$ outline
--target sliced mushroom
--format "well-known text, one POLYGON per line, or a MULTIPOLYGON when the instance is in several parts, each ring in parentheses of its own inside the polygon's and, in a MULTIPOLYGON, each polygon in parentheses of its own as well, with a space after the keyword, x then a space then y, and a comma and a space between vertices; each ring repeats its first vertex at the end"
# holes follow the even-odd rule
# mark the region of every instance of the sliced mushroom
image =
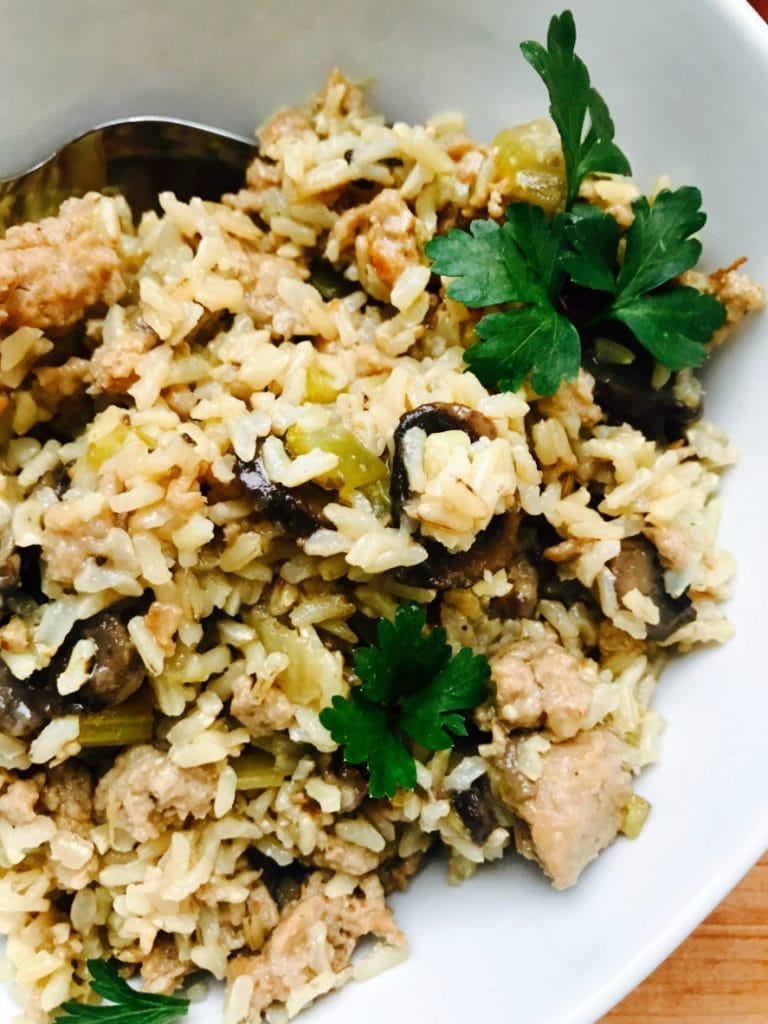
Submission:
POLYGON ((14 550, 0 563, 0 610, 4 607, 6 594, 11 594, 19 588, 22 584, 22 559, 19 558, 14 550))
POLYGON ((48 720, 58 715, 94 711, 122 704, 140 688, 146 677, 146 671, 128 631, 121 618, 113 611, 104 611, 76 625, 47 668, 34 673, 28 680, 19 681, 14 677, 4 662, 0 661, 0 730, 14 736, 25 737, 35 732, 48 720), (68 664, 75 644, 84 638, 95 641, 96 649, 86 681, 75 694, 64 696, 57 691, 56 681, 68 664))
POLYGON ((703 406, 700 400, 691 406, 680 400, 674 392, 674 376, 660 388, 652 388, 651 383, 653 360, 645 354, 636 354, 631 363, 623 364, 600 360, 594 349, 585 351, 583 365, 595 380, 594 398, 606 414, 609 421, 615 423, 629 423, 650 437, 670 441, 680 438, 688 427, 701 418, 703 406))
POLYGON ((21 584, 21 560, 19 554, 14 551, 6 557, 0 566, 0 595, 12 592, 18 589, 21 584))
MULTIPOLYGON (((421 537, 420 542, 428 552, 427 560, 417 565, 396 570, 396 578, 407 585, 441 589, 470 586, 481 579, 485 570, 496 571, 508 564, 516 548, 520 515, 518 510, 510 510, 494 517, 486 528, 478 534, 472 547, 464 552, 452 553, 436 541, 421 537)), ((409 430, 418 427, 428 434, 452 430, 463 430, 473 442, 482 437, 496 438, 497 433, 492 422, 481 413, 461 404, 433 403, 420 406, 402 416, 394 434, 395 445, 390 488, 393 522, 398 525, 402 506, 412 496, 403 454, 404 437, 409 430)))
POLYGON ((84 622, 75 641, 82 638, 92 639, 98 645, 86 682, 77 695, 93 708, 113 706, 123 703, 140 688, 146 677, 146 670, 127 629, 120 617, 109 611, 105 611, 84 622))
POLYGON ((293 536, 305 538, 320 528, 330 526, 323 511, 329 495, 319 486, 309 483, 292 488, 273 482, 267 474, 260 456, 247 463, 238 459, 235 464, 235 474, 250 495, 256 508, 271 521, 277 523, 293 536))
POLYGON ((513 556, 506 568, 508 580, 511 586, 510 593, 494 600, 494 609, 507 618, 532 618, 535 612, 538 601, 539 591, 539 573, 534 563, 526 553, 518 551, 513 556))
POLYGON ((403 443, 405 435, 409 430, 418 427, 428 434, 454 430, 463 430, 473 442, 484 436, 492 439, 498 436, 493 423, 483 414, 464 405, 453 403, 433 403, 419 406, 401 417, 394 434, 394 454, 390 488, 393 521, 397 526, 402 505, 409 499, 411 492, 403 455, 403 443))
POLYGON ((32 689, 27 681, 19 681, 14 677, 4 661, 0 660, 0 732, 18 738, 25 738, 39 729, 44 723, 44 715, 37 709, 32 689))
POLYGON ((475 844, 483 845, 497 824, 497 820, 488 802, 488 798, 484 794, 476 782, 468 789, 454 793, 452 800, 453 805, 475 844))
POLYGON ((640 535, 622 540, 619 554, 607 564, 615 579, 615 590, 620 601, 630 590, 636 589, 644 596, 649 598, 659 610, 659 623, 647 625, 647 639, 654 641, 663 641, 678 629, 696 618, 696 613, 686 592, 676 599, 668 594, 664 586, 664 570, 656 548, 646 537, 640 535))
POLYGON ((122 617, 113 610, 107 610, 76 624, 48 667, 39 674, 45 678, 45 689, 41 693, 41 708, 48 717, 58 714, 93 711, 122 704, 140 688, 146 677, 146 671, 122 617), (68 665, 74 646, 82 639, 94 640, 96 647, 85 682, 74 694, 63 696, 57 692, 56 681, 68 665))
POLYGON ((478 534, 472 547, 465 552, 451 553, 443 545, 428 539, 419 540, 428 552, 428 558, 420 564, 395 570, 395 575, 398 580, 410 586, 443 589, 470 587, 482 578, 485 570, 494 572, 506 566, 515 553, 520 515, 518 511, 509 511, 493 518, 487 528, 478 534))

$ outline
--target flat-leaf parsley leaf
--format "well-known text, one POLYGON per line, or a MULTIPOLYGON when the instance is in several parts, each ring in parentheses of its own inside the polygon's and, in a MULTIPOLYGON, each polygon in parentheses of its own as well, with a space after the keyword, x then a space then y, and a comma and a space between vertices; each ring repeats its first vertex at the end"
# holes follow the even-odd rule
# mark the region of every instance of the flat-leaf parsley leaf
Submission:
POLYGON ((725 307, 713 296, 674 282, 675 278, 698 262, 701 251, 701 243, 690 236, 704 225, 707 216, 701 210, 701 194, 697 188, 685 186, 674 190, 662 190, 651 204, 644 196, 632 201, 633 221, 626 233, 624 259, 619 266, 618 253, 619 233, 617 223, 611 215, 592 207, 574 207, 565 230, 570 246, 561 256, 561 262, 574 284, 611 293, 612 299, 595 314, 594 322, 617 320, 629 328, 640 343, 660 362, 672 370, 701 365, 707 354, 705 345, 725 320, 725 307))
POLYGON ((487 658, 463 647, 454 655, 442 626, 425 633, 426 617, 423 609, 412 603, 397 610, 394 621, 380 620, 377 627, 377 644, 354 653, 354 664, 362 684, 350 690, 349 698, 334 696, 331 707, 323 709, 319 718, 335 741, 344 747, 344 760, 352 764, 365 764, 369 771, 369 792, 375 798, 395 796, 398 786, 411 790, 416 784, 416 764, 406 741, 412 740, 432 750, 452 748, 455 737, 467 735, 464 713, 480 704, 487 694, 490 671, 487 658))
POLYGON ((532 370, 531 384, 538 394, 549 394, 555 392, 563 379, 572 379, 577 375, 581 358, 581 347, 578 333, 574 325, 547 304, 518 310, 487 315, 478 323, 477 334, 484 341, 468 349, 465 355, 468 366, 487 387, 497 386, 502 390, 516 391, 532 370))
POLYGON ((568 10, 550 20, 546 48, 536 41, 528 41, 521 44, 522 54, 544 81, 550 96, 550 113, 561 137, 566 170, 566 205, 570 206, 577 195, 582 180, 587 173, 600 172, 630 174, 631 170, 628 160, 613 140, 614 126, 605 102, 592 85, 587 67, 574 52, 576 33, 572 12, 568 10))
POLYGON ((115 966, 108 962, 96 959, 86 961, 91 977, 91 987, 96 993, 114 1004, 97 1006, 71 1001, 65 1002, 56 1018, 57 1024, 84 1024, 91 1021, 100 1024, 172 1024, 186 1015, 189 1008, 189 999, 138 991, 132 988, 119 974, 115 966))
POLYGON ((446 290, 449 297, 467 304, 465 296, 470 295, 472 305, 492 305, 502 302, 502 296, 517 304, 516 308, 484 317, 477 326, 477 333, 484 343, 469 347, 466 353, 467 364, 486 386, 516 390, 530 373, 533 386, 542 395, 556 390, 562 380, 574 377, 579 369, 581 350, 577 329, 554 305, 565 276, 559 259, 564 242, 565 218, 559 215, 551 223, 540 206, 514 202, 507 207, 505 224, 498 225, 491 221, 473 221, 469 233, 457 229, 431 240, 426 247, 426 254, 434 260, 433 268, 436 272, 455 277, 446 290), (475 225, 494 225, 478 233, 475 225), (491 268, 483 268, 492 250, 491 268))

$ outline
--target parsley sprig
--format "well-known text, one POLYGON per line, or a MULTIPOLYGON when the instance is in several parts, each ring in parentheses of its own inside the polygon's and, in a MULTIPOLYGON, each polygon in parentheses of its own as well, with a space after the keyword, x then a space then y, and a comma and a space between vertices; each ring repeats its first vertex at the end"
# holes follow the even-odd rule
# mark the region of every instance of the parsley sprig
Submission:
POLYGON ((580 216, 572 217, 565 230, 574 249, 561 255, 561 261, 574 283, 608 292, 611 296, 611 302, 594 316, 594 324, 615 320, 622 322, 654 357, 671 370, 679 370, 686 366, 701 366, 707 355, 706 344, 725 320, 726 308, 713 296, 680 284, 669 285, 676 277, 696 264, 701 252, 701 243, 690 236, 705 224, 706 216, 701 210, 701 192, 693 187, 685 186, 673 191, 662 191, 651 205, 644 196, 633 202, 634 219, 625 236, 626 247, 623 261, 617 273, 619 236, 618 225, 611 215, 591 207, 583 207, 580 216))
POLYGON ((91 987, 98 994, 115 1005, 93 1005, 70 1001, 64 1003, 56 1020, 57 1024, 85 1024, 90 1021, 99 1024, 171 1024, 185 1016, 189 1008, 189 999, 138 991, 132 988, 118 973, 117 969, 112 963, 96 959, 86 961, 91 977, 91 987))
POLYGON ((551 19, 547 37, 547 48, 534 41, 523 42, 520 47, 524 57, 544 81, 550 96, 550 114, 558 129, 561 139, 566 171, 566 205, 570 206, 577 194, 584 175, 594 172, 629 174, 631 170, 628 160, 613 140, 614 125, 605 102, 592 85, 587 67, 575 53, 576 29, 572 13, 567 10, 551 19))
POLYGON ((352 764, 365 764, 369 771, 369 793, 375 798, 395 796, 398 786, 412 790, 416 784, 416 764, 406 742, 410 739, 431 750, 451 748, 456 737, 468 735, 463 712, 479 705, 487 694, 490 671, 486 656, 474 654, 470 648, 462 648, 454 655, 442 626, 425 633, 426 615, 418 605, 410 604, 398 609, 393 623, 383 618, 377 625, 377 644, 356 651, 353 656, 355 670, 362 683, 351 690, 348 698, 333 697, 332 706, 321 711, 320 719, 335 741, 344 747, 344 760, 352 764))
POLYGON ((624 235, 613 215, 575 199, 584 175, 595 171, 629 173, 629 163, 613 141, 614 128, 605 103, 592 86, 585 64, 574 54, 575 26, 569 10, 551 20, 546 49, 534 41, 521 44, 524 55, 546 82, 551 100, 550 111, 560 133, 566 165, 566 208, 550 220, 541 207, 523 202, 508 205, 504 224, 489 220, 473 220, 468 231, 454 229, 431 240, 425 248, 436 273, 453 279, 447 287, 447 296, 472 308, 506 306, 481 318, 475 330, 480 341, 466 349, 466 363, 486 387, 515 391, 529 376, 534 390, 541 395, 553 393, 563 380, 575 379, 581 364, 582 334, 594 334, 596 325, 621 323, 654 358, 673 371, 702 364, 707 354, 706 345, 725 320, 725 308, 716 298, 675 282, 675 278, 698 262, 702 244, 692 236, 706 223, 699 190, 691 187, 662 191, 652 203, 642 196, 633 202, 634 221, 624 235), (586 322, 575 323, 567 300, 576 287, 588 295, 581 305, 593 311, 586 322))
POLYGON ((562 379, 576 377, 580 363, 581 347, 577 328, 555 306, 566 276, 559 258, 565 244, 563 216, 556 217, 550 224, 542 207, 517 202, 507 207, 505 224, 500 225, 492 221, 473 221, 468 232, 456 229, 432 240, 426 248, 435 272, 455 278, 447 288, 448 296, 472 308, 508 302, 517 303, 515 309, 487 315, 477 325, 476 331, 483 343, 469 347, 465 356, 467 364, 484 384, 506 390, 516 390, 530 373, 533 387, 542 395, 556 390, 562 379))

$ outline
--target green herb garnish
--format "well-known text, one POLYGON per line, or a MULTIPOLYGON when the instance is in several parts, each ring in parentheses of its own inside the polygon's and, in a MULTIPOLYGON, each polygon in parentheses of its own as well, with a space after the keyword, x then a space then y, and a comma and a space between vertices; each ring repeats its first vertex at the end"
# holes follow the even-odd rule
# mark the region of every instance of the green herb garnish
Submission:
POLYGON ((514 309, 485 316, 477 326, 477 334, 484 342, 471 346, 466 353, 466 363, 486 386, 497 386, 503 390, 516 390, 528 375, 532 373, 532 386, 542 395, 556 390, 562 379, 575 377, 580 364, 581 346, 577 329, 555 306, 566 276, 559 259, 566 243, 564 235, 565 219, 560 215, 550 223, 542 207, 516 202, 507 207, 507 219, 503 226, 489 220, 472 222, 469 232, 455 229, 429 243, 425 251, 432 258, 435 272, 456 278, 447 288, 448 296, 473 308, 507 302, 519 304, 514 309))
POLYGON ((525 58, 544 81, 550 96, 550 114, 558 129, 561 139, 566 170, 566 205, 570 206, 577 194, 584 175, 595 172, 630 174, 631 169, 627 158, 613 141, 614 125, 604 100, 591 84, 587 66, 574 52, 576 33, 572 12, 567 10, 553 17, 549 25, 546 48, 534 41, 523 42, 520 48, 525 58))
POLYGON ((161 995, 134 990, 118 973, 117 968, 111 963, 96 959, 87 960, 87 966, 91 976, 91 987, 96 993, 114 1004, 97 1006, 71 1001, 64 1003, 55 1021, 65 1024, 85 1024, 92 1021, 101 1024, 171 1024, 188 1014, 189 1000, 181 997, 161 995))
POLYGON ((441 626, 425 633, 426 614, 418 605, 410 604, 397 610, 394 621, 380 620, 377 627, 377 644, 356 651, 353 656, 355 670, 363 684, 352 689, 348 698, 333 697, 332 706, 321 711, 320 719, 335 741, 344 747, 344 760, 353 764, 366 764, 369 770, 369 793, 375 798, 395 796, 398 786, 412 790, 416 784, 416 764, 406 742, 407 737, 432 751, 453 747, 455 737, 468 735, 463 712, 479 705, 487 694, 490 671, 486 657, 463 647, 454 655, 441 626))
POLYGON ((593 317, 593 324, 617 319, 629 328, 637 340, 661 363, 672 370, 701 365, 707 356, 706 344, 725 320, 726 308, 713 296, 679 284, 670 285, 674 278, 696 264, 701 253, 701 243, 689 236, 703 226, 707 217, 701 210, 701 193, 695 187, 682 187, 674 191, 662 191, 651 205, 644 196, 633 202, 634 219, 625 236, 626 245, 623 262, 613 280, 611 268, 618 266, 618 227, 613 217, 591 207, 589 216, 572 219, 566 230, 576 251, 562 253, 561 260, 575 283, 612 293, 612 302, 593 317))
POLYGON ((466 349, 466 363, 486 387, 515 391, 529 376, 534 390, 541 395, 553 393, 563 380, 575 379, 581 362, 582 333, 594 336, 597 324, 621 322, 652 356, 672 371, 701 364, 707 356, 706 345, 725 320, 725 308, 715 297, 675 283, 674 278, 697 263, 702 245, 691 236, 706 223, 698 189, 687 187, 660 192, 652 204, 643 196, 632 203, 634 221, 624 235, 614 216, 586 203, 574 203, 583 176, 593 172, 629 173, 629 163, 613 141, 614 128, 605 103, 591 85, 587 68, 574 52, 575 26, 568 10, 550 21, 547 49, 532 41, 521 44, 524 55, 546 82, 551 98, 550 111, 560 133, 566 166, 567 188, 566 209, 549 219, 541 206, 516 202, 507 207, 505 224, 489 220, 471 221, 468 232, 457 228, 431 240, 425 248, 436 273, 453 278, 446 291, 449 297, 470 307, 508 306, 481 318, 475 330, 481 341, 466 349), (574 324, 567 297, 574 298, 574 290, 582 292, 580 307, 591 310, 587 319, 574 324))

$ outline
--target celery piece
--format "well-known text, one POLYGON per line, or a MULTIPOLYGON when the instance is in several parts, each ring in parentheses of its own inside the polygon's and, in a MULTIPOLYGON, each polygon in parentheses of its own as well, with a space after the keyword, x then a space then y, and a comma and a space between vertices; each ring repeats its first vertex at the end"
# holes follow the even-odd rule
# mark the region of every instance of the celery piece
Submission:
POLYGON ((151 438, 143 431, 125 422, 119 422, 113 429, 99 439, 89 442, 86 453, 87 464, 94 469, 98 469, 102 463, 118 454, 124 447, 131 437, 137 437, 149 450, 153 447, 151 438))
POLYGON ((338 395, 343 389, 335 386, 333 376, 327 371, 318 365, 310 365, 306 372, 306 397, 308 402, 326 404, 334 402, 338 395))
POLYGON ((253 790, 279 786, 290 772, 279 768, 275 758, 265 750, 257 749, 250 749, 231 762, 237 777, 236 790, 253 790))
POLYGON ((636 794, 632 794, 624 811, 624 815, 620 831, 630 839, 634 839, 638 837, 646 821, 650 811, 651 805, 645 798, 641 797, 636 794))
POLYGON ((366 485, 360 488, 361 493, 367 498, 371 505, 375 515, 380 519, 389 519, 391 512, 391 501, 389 485, 389 478, 387 477, 366 485))
POLYGON ((80 714, 79 719, 79 732, 78 741, 81 747, 96 747, 125 746, 145 742, 152 737, 154 721, 152 705, 143 694, 140 698, 132 698, 119 705, 96 712, 80 714))
POLYGON ((565 167, 559 138, 553 125, 542 119, 501 130, 494 141, 494 159, 500 170, 512 179, 513 197, 541 205, 549 213, 553 213, 562 207, 565 196, 565 167))
POLYGON ((362 444, 355 434, 340 424, 319 428, 306 428, 299 424, 293 424, 286 433, 286 447, 293 457, 308 453, 317 448, 338 456, 339 462, 336 468, 316 478, 318 483, 327 487, 337 489, 343 500, 350 500, 354 492, 382 480, 388 479, 388 471, 384 462, 362 444))
POLYGON ((289 658, 288 664, 277 676, 275 685, 284 692, 289 699, 299 706, 310 706, 318 710, 326 704, 334 694, 341 693, 344 689, 342 673, 342 659, 339 653, 328 650, 312 628, 292 629, 255 609, 246 621, 256 630, 258 638, 268 653, 283 653, 289 658))

